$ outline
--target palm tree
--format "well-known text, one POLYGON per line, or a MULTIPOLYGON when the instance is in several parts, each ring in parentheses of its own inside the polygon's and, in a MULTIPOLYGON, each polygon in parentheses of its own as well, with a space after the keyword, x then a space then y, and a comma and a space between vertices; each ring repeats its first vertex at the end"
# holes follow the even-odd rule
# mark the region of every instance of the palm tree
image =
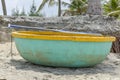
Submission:
POLYGON ((46 6, 44 5, 48 3, 49 6, 53 6, 54 4, 58 4, 58 16, 61 16, 61 0, 57 0, 59 1, 57 2, 54 0, 43 0, 37 11, 38 12, 42 9, 44 8, 42 7, 46 6))
POLYGON ((71 3, 62 2, 63 5, 64 3, 64 6, 68 6, 69 9, 64 11, 66 12, 62 15, 67 15, 65 14, 69 15, 68 14, 73 16, 74 15, 78 15, 85 14, 87 10, 87 6, 88 8, 87 1, 89 0, 72 0, 70 1, 71 3))
POLYGON ((97 15, 102 15, 101 0, 88 0, 88 14, 97 15))
POLYGON ((117 18, 120 16, 120 0, 109 0, 109 1, 105 3, 103 7, 105 12, 105 14, 107 14, 109 16, 113 16, 117 18))
POLYGON ((7 15, 6 4, 5 5, 5 0, 1 0, 3 12, 4 15, 7 15))

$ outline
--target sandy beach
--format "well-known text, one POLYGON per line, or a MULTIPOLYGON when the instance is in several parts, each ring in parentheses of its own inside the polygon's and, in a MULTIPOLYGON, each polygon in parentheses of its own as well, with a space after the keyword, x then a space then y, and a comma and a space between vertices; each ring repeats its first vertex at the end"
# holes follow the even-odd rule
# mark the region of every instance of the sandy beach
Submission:
POLYGON ((105 61, 104 61, 100 64, 96 65, 95 67, 89 68, 63 68, 47 67, 33 64, 29 62, 28 62, 21 57, 17 51, 15 45, 13 41, 12 46, 12 54, 11 51, 11 43, 9 42, 5 42, 7 43, 0 43, 0 80, 2 79, 9 80, 120 80, 120 55, 111 53, 108 56, 105 61))

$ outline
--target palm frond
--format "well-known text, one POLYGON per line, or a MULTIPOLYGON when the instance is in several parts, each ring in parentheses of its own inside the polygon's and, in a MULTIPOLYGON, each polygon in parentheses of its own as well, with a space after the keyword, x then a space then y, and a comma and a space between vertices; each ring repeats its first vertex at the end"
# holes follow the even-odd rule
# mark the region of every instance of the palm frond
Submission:
POLYGON ((45 5, 49 0, 43 0, 39 7, 37 11, 38 13, 42 8, 43 10, 43 8, 45 5))
MULTIPOLYGON (((65 15, 67 13, 73 15, 71 16, 76 15, 85 14, 87 10, 88 5, 87 2, 89 0, 70 0, 71 2, 68 7, 70 8, 67 10, 66 9, 65 15)), ((67 3, 67 5, 68 5, 68 4, 67 3)))
POLYGON ((72 4, 62 1, 62 5, 65 6, 70 6, 72 4))
POLYGON ((110 0, 106 2, 103 7, 104 9, 105 14, 109 15, 107 16, 119 17, 120 15, 120 0, 110 0))
POLYGON ((119 7, 118 5, 117 10, 120 10, 120 6, 119 7))
POLYGON ((110 3, 111 6, 113 10, 117 8, 118 4, 118 0, 111 0, 110 3))
POLYGON ((49 0, 49 1, 48 5, 51 6, 52 6, 56 3, 55 0, 49 0))
POLYGON ((120 14, 120 10, 116 10, 118 11, 115 11, 108 13, 108 16, 115 16, 120 14))

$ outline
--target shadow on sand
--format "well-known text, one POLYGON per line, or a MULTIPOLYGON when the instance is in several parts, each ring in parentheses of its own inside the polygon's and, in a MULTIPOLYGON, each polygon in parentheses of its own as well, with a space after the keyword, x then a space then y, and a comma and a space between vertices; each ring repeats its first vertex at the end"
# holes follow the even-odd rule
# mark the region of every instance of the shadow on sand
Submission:
POLYGON ((18 60, 13 59, 10 61, 10 65, 14 67, 18 70, 22 70, 27 71, 27 70, 32 71, 44 73, 51 73, 57 75, 80 75, 84 74, 88 75, 101 73, 105 74, 103 73, 107 73, 111 75, 115 75, 117 74, 113 71, 117 68, 108 63, 102 63, 90 68, 60 68, 52 67, 37 65, 33 64, 22 59, 18 60))

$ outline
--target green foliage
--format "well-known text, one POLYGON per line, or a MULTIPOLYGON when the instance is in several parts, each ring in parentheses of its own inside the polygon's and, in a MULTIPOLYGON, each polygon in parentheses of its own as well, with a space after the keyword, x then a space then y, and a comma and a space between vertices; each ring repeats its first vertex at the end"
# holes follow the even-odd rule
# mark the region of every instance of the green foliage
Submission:
POLYGON ((27 16, 26 12, 25 11, 24 6, 20 14, 20 16, 27 16))
POLYGON ((29 15, 30 16, 38 16, 42 17, 43 15, 37 12, 36 11, 36 6, 34 0, 33 1, 33 2, 30 8, 29 15))
POLYGON ((85 14, 87 12, 87 8, 88 4, 87 5, 87 0, 71 0, 71 3, 70 4, 65 2, 63 3, 66 7, 67 5, 69 9, 65 11, 65 14, 68 13, 73 16, 74 15, 78 15, 85 14))
POLYGON ((20 13, 17 7, 15 10, 15 7, 12 11, 12 16, 20 16, 20 13))
POLYGON ((106 2, 103 7, 104 9, 104 13, 109 16, 112 16, 117 18, 120 17, 120 0, 110 0, 106 2))
POLYGON ((43 17, 44 15, 37 12, 36 11, 36 6, 34 0, 33 1, 33 2, 30 8, 30 10, 28 14, 27 15, 23 6, 23 8, 21 12, 20 12, 18 8, 15 9, 15 7, 12 11, 12 16, 36 16, 43 17))
POLYGON ((58 16, 61 16, 61 0, 55 1, 57 0, 42 0, 42 2, 39 7, 37 11, 38 12, 43 9, 46 4, 48 3, 48 6, 52 6, 56 4, 58 5, 58 16))
POLYGON ((52 6, 56 3, 55 0, 42 0, 42 2, 39 7, 37 11, 38 13, 41 9, 42 10, 46 3, 48 3, 49 6, 52 6))
POLYGON ((27 14, 25 12, 24 6, 22 10, 21 13, 17 7, 15 10, 15 7, 12 11, 12 16, 27 16, 27 14))

